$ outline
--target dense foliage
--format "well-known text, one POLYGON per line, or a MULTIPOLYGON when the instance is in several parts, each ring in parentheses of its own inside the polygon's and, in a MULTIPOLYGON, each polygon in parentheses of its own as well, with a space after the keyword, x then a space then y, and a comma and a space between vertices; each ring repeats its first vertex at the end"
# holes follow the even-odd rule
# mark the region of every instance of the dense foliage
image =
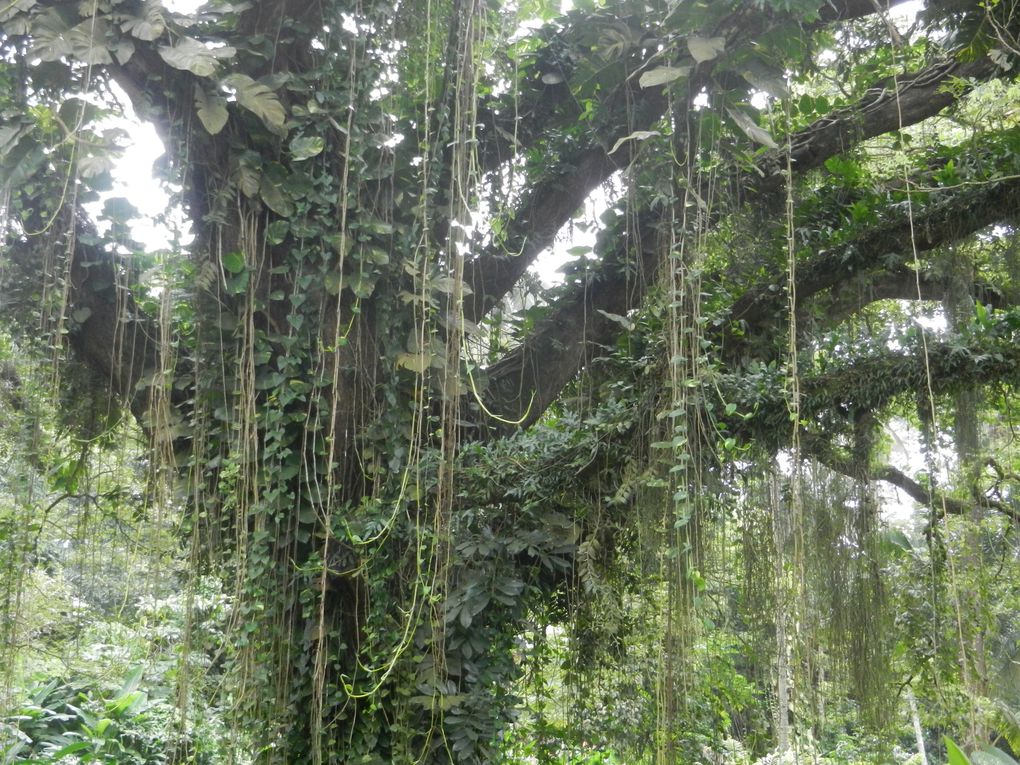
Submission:
POLYGON ((876 762, 920 760, 948 734, 968 751, 1017 744, 1017 563, 1013 389, 1020 364, 1016 214, 1020 204, 1016 9, 1012 0, 935 2, 904 17, 870 0, 795 0, 518 2, 358 0, 211 2, 186 15, 149 0, 14 0, 0 6, 0 281, 3 496, 0 505, 6 682, 3 757, 120 762, 749 762, 764 756, 876 762), (178 225, 173 247, 152 253, 131 239, 132 202, 108 194, 128 112, 154 124, 167 151, 159 170, 178 225), (529 269, 553 245, 573 256, 560 283, 548 287, 529 269), (895 517, 887 485, 918 505, 895 517), (904 463, 890 442, 913 438, 904 463))

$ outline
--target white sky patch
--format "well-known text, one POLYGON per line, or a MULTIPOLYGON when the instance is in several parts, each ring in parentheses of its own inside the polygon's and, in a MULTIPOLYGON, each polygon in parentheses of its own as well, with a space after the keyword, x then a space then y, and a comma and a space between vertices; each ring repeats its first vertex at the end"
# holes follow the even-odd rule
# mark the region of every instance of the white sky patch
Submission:
POLYGON ((163 0, 162 5, 168 10, 174 13, 185 15, 194 15, 198 9, 205 4, 205 0, 163 0))
POLYGON ((134 140, 125 150, 120 161, 112 171, 114 182, 114 195, 127 197, 143 215, 153 217, 165 213, 170 201, 168 193, 152 180, 152 169, 154 164, 164 153, 164 148, 152 124, 136 122, 130 126, 134 140))
POLYGON ((771 99, 768 93, 761 91, 755 91, 749 100, 751 106, 759 110, 764 110, 768 105, 771 99))
POLYGON ((355 35, 359 35, 359 30, 357 22, 354 16, 348 13, 341 13, 342 22, 341 27, 350 34, 355 35))
POLYGON ((565 270, 568 265, 586 256, 581 250, 587 247, 587 256, 591 257, 597 234, 601 227, 599 221, 602 214, 611 206, 611 196, 615 196, 619 189, 619 176, 613 176, 610 188, 605 184, 599 186, 587 197, 580 212, 561 229, 556 238, 553 245, 538 256, 529 269, 537 274, 544 287, 558 286, 564 282, 566 277, 565 270))
POLYGON ((948 320, 943 310, 940 307, 935 313, 926 315, 921 314, 914 317, 914 321, 923 329, 934 334, 943 334, 948 328, 948 320))
MULTIPOLYGON (((100 201, 85 206, 93 220, 97 220, 101 231, 107 226, 98 219, 105 201, 110 198, 125 197, 138 211, 141 216, 130 221, 131 236, 149 252, 168 250, 190 241, 191 237, 182 210, 172 205, 170 192, 153 178, 153 165, 166 151, 152 124, 140 121, 127 105, 124 116, 108 120, 105 126, 123 129, 128 134, 128 141, 111 171, 112 189, 101 194, 100 201)), ((117 92, 117 98, 123 104, 130 104, 126 94, 117 92)), ((111 87, 119 91, 115 83, 111 87)))
POLYGON ((921 12, 924 8, 924 0, 910 0, 894 7, 889 10, 889 18, 896 26, 899 32, 904 33, 908 31, 916 19, 917 14, 921 12))
MULTIPOLYGON (((934 469, 937 484, 943 487, 948 485, 951 473, 956 463, 951 445, 944 443, 936 445, 931 466, 925 455, 920 431, 909 422, 901 418, 892 418, 884 429, 891 440, 889 463, 911 478, 934 469)), ((918 504, 901 490, 886 482, 877 482, 882 517, 885 522, 909 534, 913 533, 918 536, 915 542, 919 540, 918 527, 926 518, 918 508, 918 504)))

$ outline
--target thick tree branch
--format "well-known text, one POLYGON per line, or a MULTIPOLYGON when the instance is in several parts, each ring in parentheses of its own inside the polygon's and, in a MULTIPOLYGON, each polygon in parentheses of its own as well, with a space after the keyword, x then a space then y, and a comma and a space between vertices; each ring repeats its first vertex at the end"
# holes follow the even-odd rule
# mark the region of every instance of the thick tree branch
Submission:
MULTIPOLYGON (((512 423, 512 427, 526 427, 535 422, 556 398, 562 389, 599 350, 600 343, 614 336, 619 327, 618 319, 641 302, 658 266, 659 254, 650 222, 641 228, 648 233, 643 240, 631 243, 626 235, 620 236, 610 258, 601 263, 596 271, 585 274, 556 305, 551 317, 545 321, 519 346, 487 370, 488 384, 486 395, 488 408, 512 423), (628 260, 629 250, 637 250, 641 255, 628 260)), ((508 430, 506 422, 499 430, 508 430)))
MULTIPOLYGON (((996 74, 996 66, 987 56, 973 61, 962 62, 954 58, 937 62, 917 73, 908 73, 870 88, 855 103, 833 111, 796 134, 791 141, 791 157, 795 172, 802 172, 822 166, 825 160, 848 150, 865 140, 916 124, 952 105, 972 88, 971 80, 986 80, 996 74)), ((785 186, 785 167, 786 147, 766 152, 756 163, 753 170, 744 172, 733 179, 739 189, 752 189, 759 195, 777 191, 785 186)))
POLYGON ((930 490, 892 465, 877 465, 869 471, 869 480, 888 482, 903 491, 916 502, 931 508, 938 514, 967 515, 977 507, 987 508, 1003 514, 1015 523, 1020 522, 1020 511, 1002 502, 985 498, 968 501, 949 496, 942 492, 930 490))
MULTIPOLYGON (((596 276, 597 291, 588 284, 577 285, 572 294, 557 301, 553 314, 524 344, 493 368, 493 379, 501 381, 493 390, 493 407, 518 414, 508 419, 517 419, 527 412, 522 424, 532 423, 555 397, 553 387, 565 385, 592 356, 593 348, 608 344, 620 327, 597 312, 621 314, 639 304, 648 282, 637 289, 627 283, 627 294, 612 295, 612 277, 596 276), (572 340, 567 337, 570 331, 581 332, 572 340), (516 374, 516 383, 506 382, 516 374)), ((926 251, 1008 217, 1020 206, 1020 182, 1011 181, 970 188, 949 195, 911 219, 906 215, 868 230, 862 237, 836 250, 825 252, 798 270, 797 297, 802 302, 859 274, 878 267, 902 267, 915 250, 926 251), (893 261, 881 262, 892 253, 893 261)), ((783 283, 784 277, 778 274, 772 279, 766 279, 735 302, 732 317, 748 328, 743 339, 729 337, 727 352, 732 358, 750 338, 775 329, 768 323, 781 314, 786 302, 785 293, 770 286, 783 283)), ((795 172, 825 160, 817 147, 828 146, 835 154, 840 148, 834 137, 847 134, 820 121, 794 137, 794 145, 804 147, 804 161, 795 165, 795 172), (828 139, 817 138, 832 130, 828 139)), ((934 116, 944 105, 919 83, 944 82, 954 67, 942 64, 907 79, 918 86, 910 91, 917 106, 906 111, 915 121, 934 116)), ((883 114, 889 110, 889 94, 870 90, 859 105, 866 113, 880 103, 883 114)), ((862 139, 873 137, 888 129, 883 119, 864 120, 857 135, 862 139)), ((649 252, 642 251, 642 270, 646 278, 654 278, 655 268, 649 252)), ((650 228, 639 237, 646 241, 655 241, 655 230, 650 228)), ((620 253, 605 256, 609 264, 622 262, 620 253)), ((843 120, 855 112, 849 108, 837 110, 843 120)), ((767 189, 760 187, 751 193, 759 200, 767 189)), ((654 218, 642 216, 650 227, 654 218)))
MULTIPOLYGON (((1004 328, 1000 334, 982 339, 954 338, 939 340, 929 337, 925 348, 917 337, 911 348, 897 349, 881 348, 855 358, 834 362, 824 371, 800 375, 800 413, 806 437, 830 438, 850 430, 855 417, 863 413, 877 413, 899 397, 906 395, 927 397, 929 388, 936 395, 1002 381, 1020 381, 1020 345, 1015 332, 1004 328)), ((792 430, 783 372, 776 370, 763 373, 762 387, 774 392, 762 395, 750 386, 740 384, 742 375, 722 384, 726 400, 736 403, 739 411, 753 412, 753 416, 727 423, 731 435, 747 442, 755 440, 772 448, 787 446, 792 430)))
POLYGON ((852 478, 875 482, 885 482, 901 490, 918 504, 932 509, 936 515, 968 515, 978 508, 984 508, 1000 513, 1015 523, 1020 523, 1020 509, 1003 502, 986 497, 977 497, 971 501, 959 499, 925 486, 894 466, 887 464, 863 466, 837 454, 822 441, 809 439, 801 442, 804 455, 812 457, 829 469, 852 478))
MULTIPOLYGON (((550 246, 559 231, 581 206, 593 190, 608 179, 613 172, 627 166, 637 151, 631 141, 612 156, 601 146, 585 149, 564 163, 565 168, 528 191, 518 208, 505 238, 491 248, 489 252, 465 266, 465 280, 472 293, 465 299, 464 312, 469 321, 477 321, 496 305, 520 279, 541 252, 550 246)), ((647 129, 658 116, 666 100, 659 94, 658 98, 645 99, 644 118, 636 121, 633 129, 647 129)))
MULTIPOLYGON (((613 172, 630 164, 638 147, 632 142, 611 156, 607 153, 619 139, 637 130, 648 130, 664 115, 668 101, 665 90, 658 87, 639 89, 629 79, 607 100, 608 124, 612 126, 601 135, 598 142, 570 153, 561 162, 562 169, 530 189, 518 205, 506 236, 465 266, 465 280, 471 292, 464 306, 465 316, 472 321, 477 321, 496 305, 522 277, 536 257, 552 243, 557 233, 596 187, 607 180, 613 172)), ((726 51, 738 50, 763 31, 782 23, 767 13, 742 8, 728 17, 713 33, 726 39, 726 51)), ((816 27, 872 14, 876 11, 874 3, 863 0, 824 3, 816 27)), ((711 73, 723 59, 704 62, 693 73, 686 89, 689 99, 711 83, 711 73)), ((805 131, 802 149, 804 169, 811 166, 809 158, 813 141, 832 141, 834 131, 816 124, 810 132, 805 131)), ((676 114, 675 125, 682 125, 690 103, 673 104, 676 114)), ((487 150, 489 155, 508 156, 512 147, 487 150)), ((863 107, 873 109, 876 96, 869 91, 863 107)), ((505 126, 491 132, 505 141, 508 132, 505 126)))
MULTIPOLYGON (((799 306, 806 306, 812 298, 828 290, 845 285, 856 276, 874 271, 899 271, 912 262, 914 252, 923 253, 968 236, 995 223, 1012 220, 1020 206, 1020 180, 1013 179, 950 192, 913 214, 905 210, 888 222, 874 225, 858 238, 831 250, 823 251, 806 263, 798 264, 796 288, 799 306)), ((748 342, 776 330, 776 317, 782 315, 787 302, 785 291, 775 289, 773 285, 785 283, 785 274, 775 273, 734 301, 731 318, 742 323, 745 331, 744 339, 731 337, 726 340, 729 355, 741 352, 748 342)))
MULTIPOLYGON (((531 147, 553 130, 576 123, 581 113, 580 107, 566 82, 551 84, 543 83, 536 72, 534 77, 510 97, 504 96, 492 99, 478 108, 478 121, 482 132, 478 143, 479 161, 483 171, 491 171, 519 154, 521 150, 531 147)), ((860 18, 877 12, 873 0, 834 0, 820 4, 818 24, 828 24, 860 18)), ((659 39, 656 30, 648 30, 649 39, 659 39)), ((624 88, 613 96, 617 100, 626 93, 624 88)), ((583 18, 578 21, 578 26, 583 26, 589 19, 583 18)), ((890 5, 897 5, 908 0, 896 0, 890 5)), ((561 36, 569 37, 569 29, 561 36)), ((631 94, 640 97, 640 91, 631 94)), ((713 32, 718 35, 723 29, 713 32)))
MULTIPOLYGON (((828 326, 839 323, 857 313, 863 308, 877 301, 887 299, 944 301, 948 287, 944 280, 928 273, 919 275, 906 267, 888 271, 877 271, 838 285, 828 292, 817 296, 808 301, 799 301, 797 316, 798 329, 806 330, 816 316, 828 326)), ((1004 309, 1014 306, 995 285, 984 282, 975 282, 971 287, 971 295, 975 301, 995 309, 1004 309)))

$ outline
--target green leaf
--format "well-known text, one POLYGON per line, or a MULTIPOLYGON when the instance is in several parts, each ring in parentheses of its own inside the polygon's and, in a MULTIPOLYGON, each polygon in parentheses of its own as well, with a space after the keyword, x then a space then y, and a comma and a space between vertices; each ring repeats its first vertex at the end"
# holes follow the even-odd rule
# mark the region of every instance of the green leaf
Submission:
POLYGON ((47 159, 47 153, 39 143, 29 136, 11 149, 1 157, 3 161, 0 165, 0 189, 11 189, 17 187, 31 178, 47 159))
POLYGON ((95 178, 112 170, 115 164, 113 156, 110 153, 98 154, 87 153, 79 157, 77 165, 80 177, 85 178, 95 178))
POLYGON ((136 691, 140 684, 144 670, 144 666, 140 665, 128 672, 121 687, 116 696, 117 700, 136 691))
POLYGON ((1001 750, 989 745, 971 754, 971 759, 974 765, 1018 765, 1017 761, 1001 750))
POLYGON ((910 540, 902 530, 895 528, 889 528, 885 535, 887 540, 894 546, 907 552, 913 552, 913 546, 910 540))
POLYGON ((70 55, 86 64, 95 65, 105 65, 113 63, 111 52, 106 42, 109 31, 106 21, 101 18, 93 19, 89 18, 74 27, 67 33, 67 39, 70 46, 70 55))
POLYGON ((129 38, 122 38, 116 42, 115 47, 110 49, 119 64, 124 65, 131 59, 135 51, 135 45, 129 38))
POLYGON ((850 158, 843 155, 835 155, 825 160, 824 165, 827 170, 834 175, 844 179, 849 182, 855 182, 861 178, 863 174, 860 164, 850 158))
POLYGON ((633 140, 638 141, 642 141, 654 136, 662 135, 659 131, 649 130, 638 130, 627 136, 621 138, 616 141, 612 148, 607 154, 611 155, 617 151, 625 143, 633 140))
POLYGON ((373 275, 367 274, 356 273, 351 275, 348 280, 347 285, 358 298, 365 299, 371 296, 374 291, 375 285, 375 279, 373 275))
POLYGON ((750 138, 754 141, 763 145, 771 149, 777 149, 778 145, 769 132, 760 126, 748 115, 741 111, 726 106, 726 111, 741 130, 750 138))
MULTIPOLYGON (((240 273, 234 274, 225 280, 225 288, 228 294, 238 295, 244 293, 248 287, 248 279, 249 273, 243 269, 240 273)), ((224 313, 221 325, 221 329, 228 331, 232 331, 236 326, 236 319, 224 313)))
POLYGON ((68 745, 51 754, 47 755, 49 762, 58 762, 63 758, 75 753, 88 749, 93 745, 88 741, 80 741, 68 745))
POLYGON ((195 38, 184 36, 174 46, 159 46, 158 51, 160 56, 167 64, 174 68, 187 71, 200 77, 208 77, 214 74, 218 66, 220 60, 233 58, 237 50, 230 46, 224 46, 211 48, 195 38))
POLYGON ((228 120, 229 115, 226 100, 218 95, 209 93, 196 82, 194 89, 196 113, 205 129, 210 135, 216 135, 222 130, 228 120))
POLYGON ((115 718, 119 718, 132 715, 140 711, 147 701, 147 694, 141 691, 135 690, 120 696, 106 705, 106 712, 115 718))
POLYGON ((104 201, 102 212, 102 217, 116 223, 125 223, 140 216, 138 209, 125 197, 110 197, 104 201))
POLYGON ((140 15, 131 17, 121 23, 121 29, 137 39, 145 41, 152 41, 158 39, 166 29, 162 6, 155 2, 146 2, 142 7, 140 15))
POLYGON ((45 62, 52 62, 59 61, 70 53, 70 46, 65 38, 70 26, 63 16, 58 8, 49 8, 37 16, 32 27, 32 45, 29 53, 45 62))
POLYGON ((295 161, 301 161, 318 155, 325 149, 325 142, 323 138, 318 136, 313 137, 296 137, 290 143, 290 149, 292 157, 295 161))
POLYGON ((430 361, 429 355, 425 353, 409 353, 403 352, 398 354, 396 360, 397 366, 410 370, 418 374, 422 374, 428 368, 430 361))
POLYGON ((88 19, 74 25, 67 10, 63 11, 52 8, 36 17, 32 26, 32 46, 31 53, 43 61, 56 62, 66 57, 70 57, 91 65, 104 65, 114 62, 107 41, 113 37, 104 18, 88 19))
POLYGON ((725 43, 726 41, 724 37, 716 37, 706 38, 698 36, 691 36, 687 38, 687 46, 690 53, 697 63, 700 63, 714 59, 725 50, 725 43))
POLYGON ((34 125, 26 120, 26 124, 16 124, 0 126, 0 158, 4 158, 7 154, 17 146, 21 139, 31 134, 34 129, 34 125))
POLYGON ((103 18, 90 19, 73 26, 58 9, 52 8, 36 17, 31 29, 32 37, 31 54, 46 62, 57 62, 68 56, 92 65, 108 64, 113 62, 106 40, 109 32, 107 22, 103 18))
POLYGON ((455 290, 457 283, 456 279, 451 276, 442 276, 433 279, 429 285, 434 289, 445 294, 452 294, 455 290))
POLYGON ((286 171, 280 164, 274 163, 263 173, 259 187, 259 193, 263 201, 272 211, 285 218, 292 216, 294 212, 294 206, 292 198, 283 188, 287 177, 286 171))
POLYGON ((789 91, 784 72, 774 69, 755 59, 751 59, 746 62, 745 67, 741 74, 745 80, 758 90, 776 98, 785 98, 789 95, 789 91))
POLYGON ((244 255, 241 252, 235 251, 224 254, 221 261, 224 269, 231 274, 238 274, 245 270, 246 266, 244 255))
POLYGON ((973 765, 969 759, 949 737, 944 737, 944 742, 946 746, 949 765, 973 765))
POLYGON ((633 322, 626 317, 617 314, 604 311, 600 309, 596 309, 598 313, 613 322, 617 324, 629 332, 634 330, 635 326, 633 322))
POLYGON ((341 273, 336 271, 333 271, 326 274, 324 280, 324 286, 327 292, 332 295, 338 295, 340 292, 343 285, 343 277, 341 273))
POLYGON ((644 72, 639 79, 639 84, 641 88, 647 88, 666 84, 689 74, 691 67, 679 67, 663 66, 644 72))
MULTIPOLYGON (((239 190, 248 198, 253 198, 258 195, 261 183, 261 170, 249 161, 243 156, 238 159, 236 165, 232 168, 231 179, 236 184, 239 190)), ((258 156, 254 154, 254 160, 258 161, 258 156)))
MULTIPOLYGON (((37 0, 6 0, 8 1, 0 5, 0 22, 7 23, 15 17, 28 11, 37 4, 37 0)), ((18 32, 5 29, 5 32, 12 34, 24 34, 24 32, 18 32)))
POLYGON ((266 230, 266 235, 269 242, 274 245, 282 243, 288 233, 290 226, 289 220, 278 220, 271 223, 266 230))
POLYGON ((243 74, 236 73, 224 78, 223 84, 235 91, 235 96, 238 104, 258 116, 266 126, 274 133, 281 134, 285 133, 286 112, 277 95, 267 86, 243 74))

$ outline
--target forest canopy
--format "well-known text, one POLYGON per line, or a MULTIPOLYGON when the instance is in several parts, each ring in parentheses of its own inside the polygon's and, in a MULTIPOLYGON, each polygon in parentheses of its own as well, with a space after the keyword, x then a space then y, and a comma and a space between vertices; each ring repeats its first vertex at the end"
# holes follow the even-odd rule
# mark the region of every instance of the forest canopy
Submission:
POLYGON ((749 762, 765 757, 854 762, 1003 762, 1020 753, 1015 386, 1020 368, 1020 167, 1019 10, 1012 0, 943 0, 887 6, 883 0, 308 0, 214 0, 187 14, 148 0, 4 0, 0 5, 0 584, 4 603, 0 751, 7 761, 350 763, 429 762, 749 762), (154 172, 169 195, 173 245, 153 252, 132 239, 133 201, 109 193, 128 117, 152 124, 166 149, 154 172), (554 285, 535 270, 552 249, 571 257, 554 285))

